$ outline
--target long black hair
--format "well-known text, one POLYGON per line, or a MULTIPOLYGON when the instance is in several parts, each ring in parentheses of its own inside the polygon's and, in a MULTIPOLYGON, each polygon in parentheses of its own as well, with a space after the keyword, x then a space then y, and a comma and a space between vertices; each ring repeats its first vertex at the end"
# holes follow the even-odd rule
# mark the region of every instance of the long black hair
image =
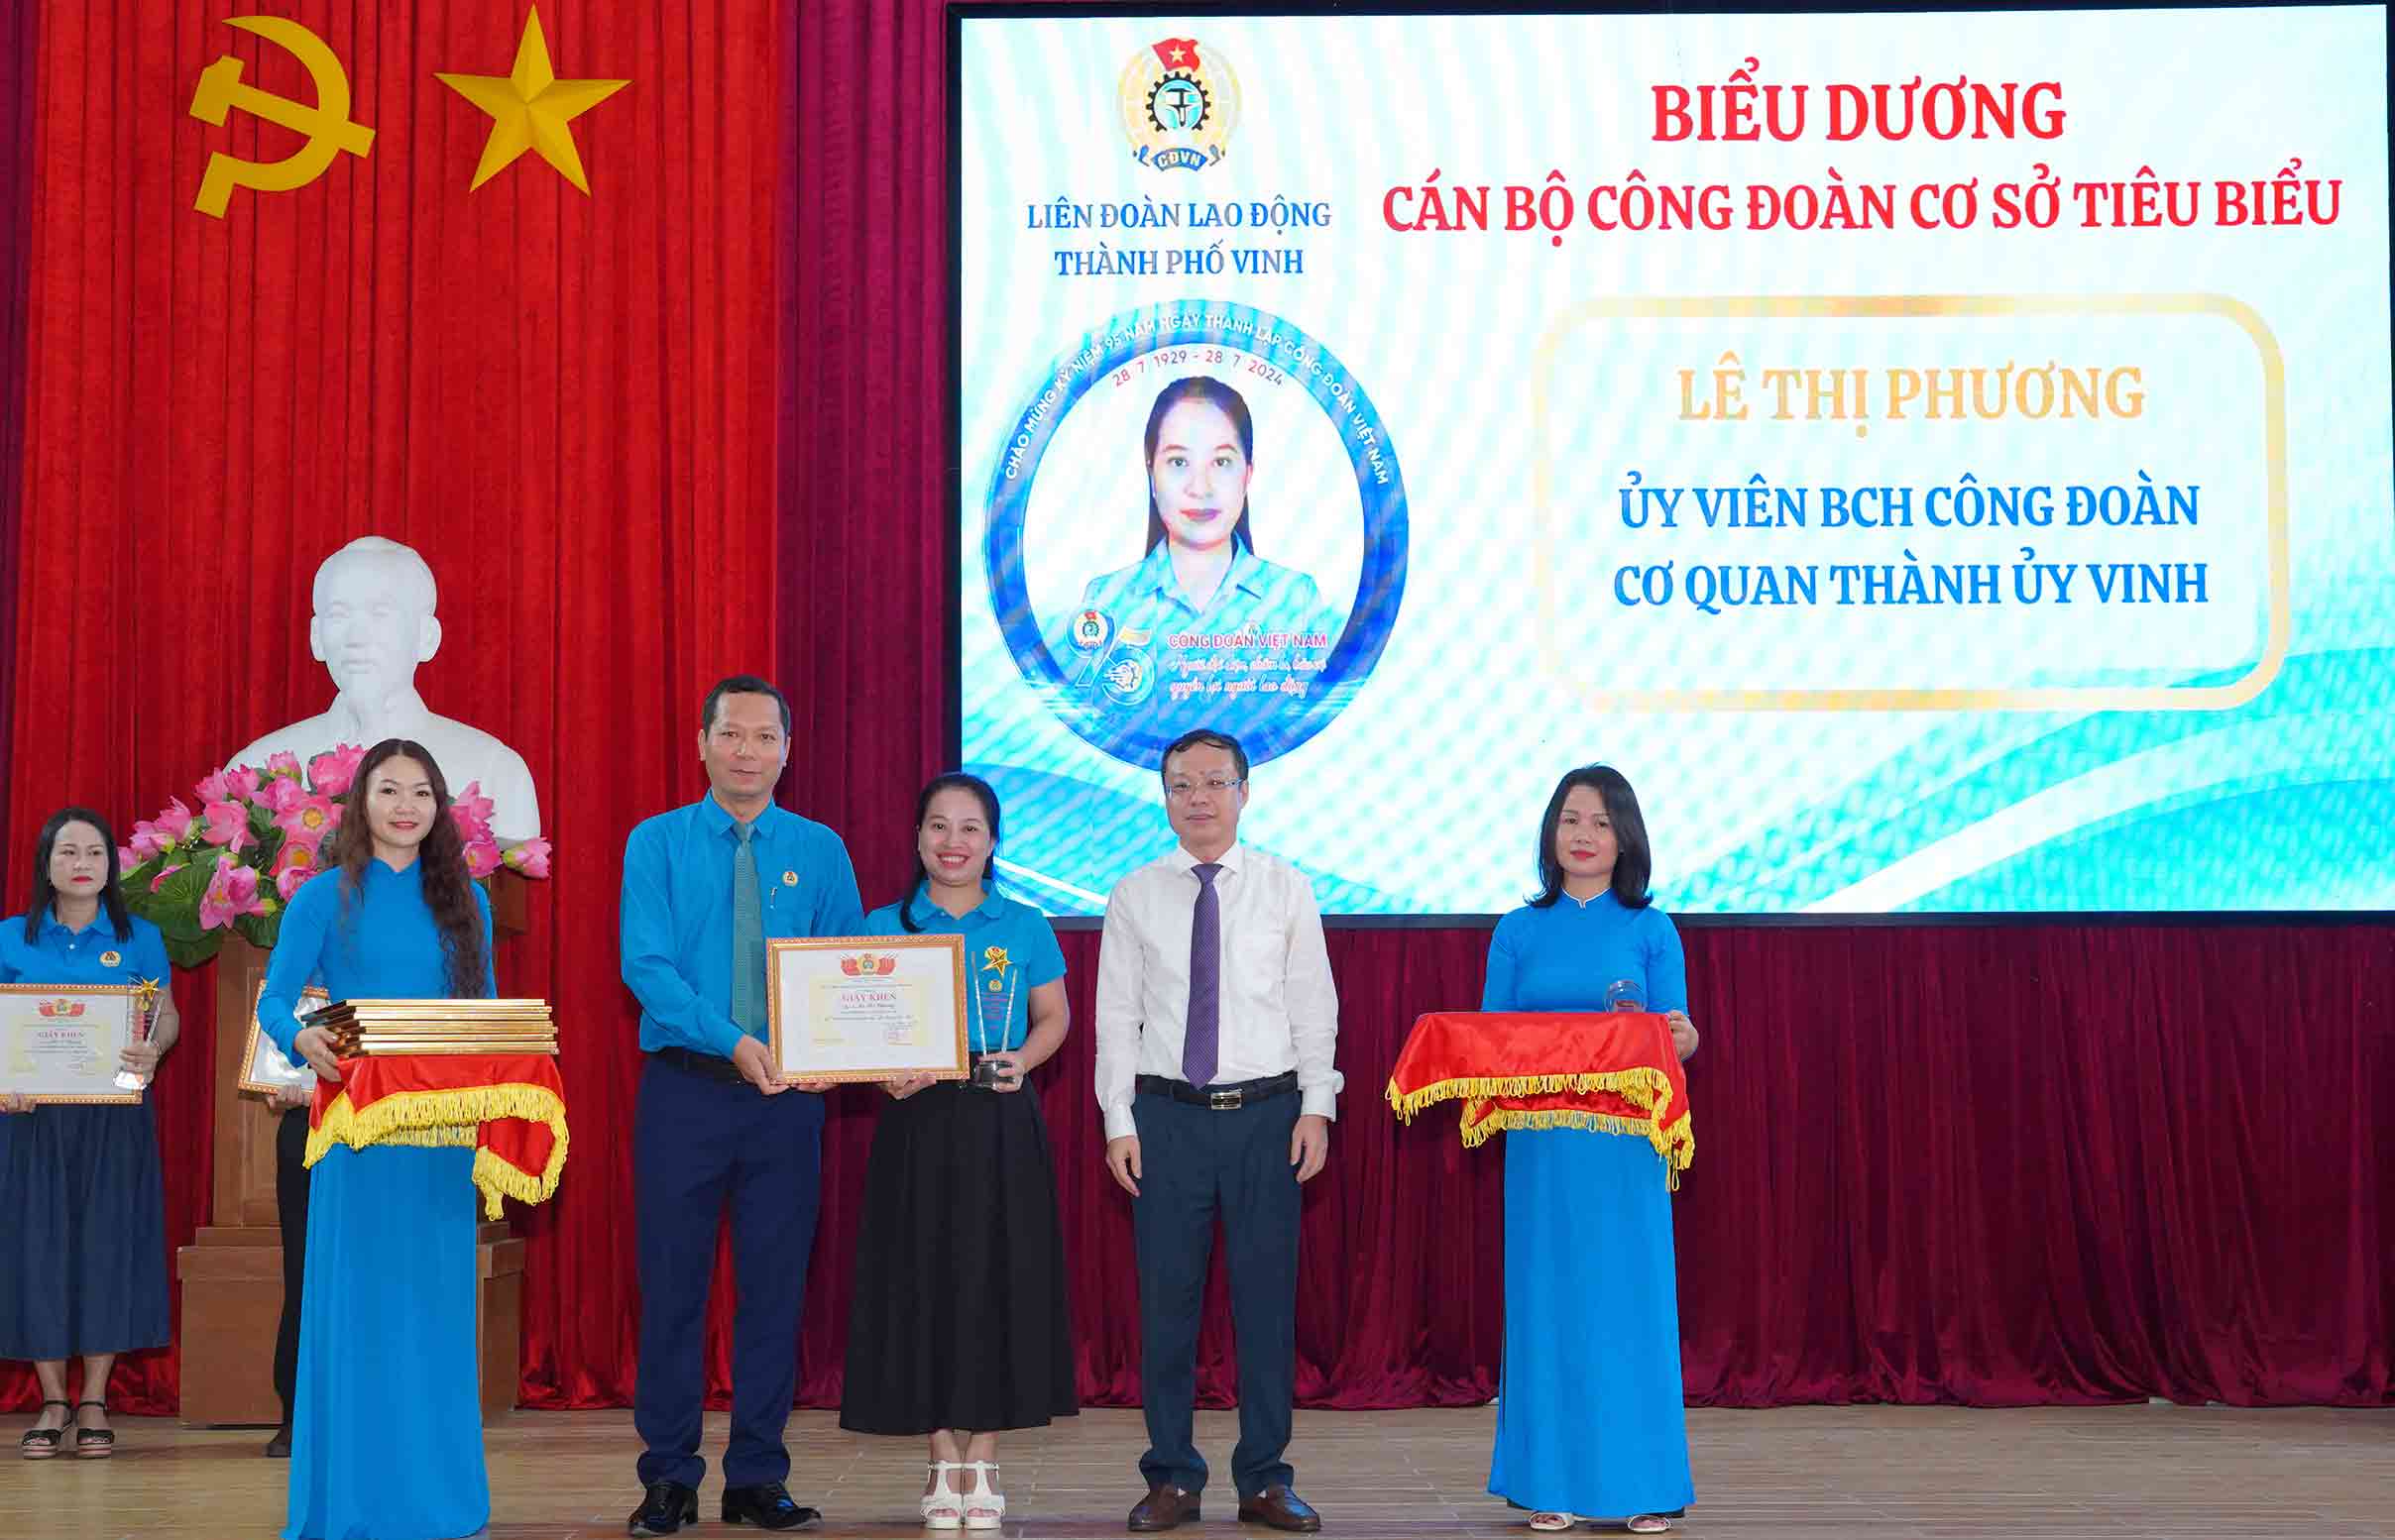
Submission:
POLYGON ((374 745, 361 761, 346 795, 341 821, 327 846, 327 867, 342 871, 341 892, 345 924, 375 852, 367 808, 374 776, 390 759, 405 757, 424 769, 435 803, 432 825, 416 849, 424 902, 442 938, 448 994, 455 998, 483 998, 490 959, 486 951, 481 910, 465 855, 463 836, 451 815, 452 798, 441 769, 427 749, 413 740, 391 738, 374 745))
POLYGON ((120 888, 120 853, 110 826, 100 815, 86 808, 69 806, 54 814, 42 827, 37 841, 30 899, 24 922, 24 935, 28 945, 38 942, 44 921, 56 901, 57 894, 49 872, 57 837, 69 823, 83 823, 94 827, 106 849, 106 878, 100 898, 119 941, 132 938, 130 915, 120 888))
POLYGON ((1644 908, 1651 904, 1652 851, 1649 836, 1634 790, 1621 772, 1605 764, 1588 764, 1569 771, 1557 783, 1541 821, 1536 859, 1542 891, 1529 901, 1532 907, 1551 908, 1563 893, 1564 873, 1554 849, 1560 817, 1572 789, 1586 788, 1599 793, 1618 844, 1610 885, 1612 893, 1627 908, 1644 908))
MULTIPOLYGON (((1163 419, 1175 405, 1194 400, 1212 405, 1226 413, 1238 437, 1242 455, 1251 468, 1254 462, 1252 416, 1243 398, 1234 387, 1209 377, 1186 377, 1167 385, 1156 397, 1144 433, 1143 474, 1148 486, 1148 515, 1143 557, 1166 539, 1166 529, 1154 497, 1153 471, 1163 419)), ((1243 495, 1241 512, 1231 536, 1235 544, 1254 552, 1249 505, 1243 495)))
MULTIPOLYGON (((982 779, 965 772, 949 772, 935 777, 926 784, 919 795, 914 827, 917 832, 913 875, 899 902, 899 919, 903 930, 909 933, 920 933, 923 927, 915 918, 912 907, 915 897, 928 881, 929 873, 920 853, 920 832, 932 801, 944 790, 964 790, 975 797, 981 805, 990 836, 990 858, 993 865, 1001 834, 999 802, 993 789, 982 779)), ((991 879, 985 867, 983 880, 986 888, 991 879)))

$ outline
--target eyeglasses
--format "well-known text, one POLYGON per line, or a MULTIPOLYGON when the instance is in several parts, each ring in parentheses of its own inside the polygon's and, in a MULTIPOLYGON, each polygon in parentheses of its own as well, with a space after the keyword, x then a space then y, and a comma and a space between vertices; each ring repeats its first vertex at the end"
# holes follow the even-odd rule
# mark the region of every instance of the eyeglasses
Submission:
POLYGON ((1227 778, 1210 778, 1200 782, 1179 781, 1167 783, 1167 796, 1176 801, 1186 801, 1201 790, 1218 796, 1225 795, 1243 785, 1243 780, 1227 778))

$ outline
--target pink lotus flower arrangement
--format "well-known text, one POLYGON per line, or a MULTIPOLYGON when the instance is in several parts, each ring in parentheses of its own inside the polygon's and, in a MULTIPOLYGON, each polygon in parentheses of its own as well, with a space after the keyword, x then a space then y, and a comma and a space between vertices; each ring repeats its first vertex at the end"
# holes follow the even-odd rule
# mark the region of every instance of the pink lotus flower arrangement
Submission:
MULTIPOLYGON (((366 750, 344 744, 304 763, 291 753, 276 753, 265 767, 228 767, 204 778, 192 792, 198 809, 176 797, 153 820, 139 822, 119 857, 127 906, 159 926, 176 966, 191 967, 215 955, 227 932, 237 932, 262 948, 273 947, 283 911, 298 887, 327 867, 325 840, 340 825, 343 803, 366 750)), ((451 816, 464 839, 469 870, 480 881, 507 867, 531 878, 549 877, 552 846, 541 837, 504 844, 489 826, 494 803, 472 782, 452 799, 451 816)))

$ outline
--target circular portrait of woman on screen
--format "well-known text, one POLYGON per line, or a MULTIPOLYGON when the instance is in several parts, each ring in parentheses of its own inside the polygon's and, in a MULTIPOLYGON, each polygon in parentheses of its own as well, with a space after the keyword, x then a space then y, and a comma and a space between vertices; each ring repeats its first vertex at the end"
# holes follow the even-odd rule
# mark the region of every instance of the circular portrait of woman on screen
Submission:
POLYGON ((1122 315, 1060 357, 1023 412, 993 474, 984 546, 992 604, 1010 650, 1030 686, 1083 738, 1125 761, 1151 767, 1179 734, 1202 724, 1237 734, 1257 761, 1289 751, 1327 724, 1361 685, 1384 647, 1403 594, 1407 511, 1396 456, 1363 392, 1319 346, 1277 319, 1243 307, 1190 304, 1122 315))

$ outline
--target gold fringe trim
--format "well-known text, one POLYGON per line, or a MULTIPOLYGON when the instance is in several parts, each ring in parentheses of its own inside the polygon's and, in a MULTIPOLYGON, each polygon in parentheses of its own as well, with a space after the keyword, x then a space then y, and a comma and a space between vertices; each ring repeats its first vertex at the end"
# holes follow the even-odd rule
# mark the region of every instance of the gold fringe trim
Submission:
POLYGON ((1475 1102, 1467 1106, 1460 1139, 1466 1148, 1476 1148, 1501 1131, 1566 1128, 1643 1138, 1665 1164, 1667 1188, 1678 1191, 1681 1173, 1692 1165, 1694 1151, 1692 1119, 1686 1112, 1660 1131, 1654 1120, 1568 1109, 1507 1109, 1491 1112, 1475 1121, 1472 1114, 1484 1104, 1475 1102))
POLYGON ((1435 1082, 1412 1092, 1403 1092, 1393 1077, 1385 1092, 1400 1121, 1408 1121, 1427 1107, 1448 1100, 1479 1100, 1546 1094, 1585 1094, 1601 1090, 1620 1095, 1645 1111, 1668 1105, 1670 1094, 1668 1077, 1651 1066, 1637 1066, 1627 1070, 1554 1073, 1531 1075, 1458 1077, 1435 1082))
POLYGON ((478 1150, 471 1178, 483 1194, 486 1218, 501 1219, 506 1196, 536 1204, 553 1195, 568 1155, 569 1139, 563 1100, 548 1087, 512 1082, 484 1086, 397 1092, 384 1096, 360 1112, 343 1089, 328 1106, 321 1123, 310 1129, 303 1163, 311 1167, 336 1145, 362 1150, 376 1145, 420 1148, 470 1148, 479 1145, 479 1126, 486 1121, 514 1118, 547 1126, 553 1143, 543 1171, 536 1176, 518 1169, 488 1148, 478 1150))
POLYGON ((1691 1114, 1683 1110, 1672 1116, 1670 1082, 1663 1072, 1648 1065, 1622 1070, 1507 1076, 1458 1077, 1437 1082, 1408 1093, 1392 1077, 1385 1094, 1402 1123, 1430 1106, 1447 1100, 1465 1100, 1459 1137, 1466 1148, 1477 1148, 1499 1131, 1570 1128, 1644 1138, 1665 1163, 1668 1188, 1677 1191, 1680 1174, 1693 1163, 1694 1144, 1691 1114), (1614 1093, 1649 1115, 1638 1118, 1573 1109, 1502 1110, 1479 1117, 1487 1102, 1501 1098, 1596 1092, 1614 1093))

